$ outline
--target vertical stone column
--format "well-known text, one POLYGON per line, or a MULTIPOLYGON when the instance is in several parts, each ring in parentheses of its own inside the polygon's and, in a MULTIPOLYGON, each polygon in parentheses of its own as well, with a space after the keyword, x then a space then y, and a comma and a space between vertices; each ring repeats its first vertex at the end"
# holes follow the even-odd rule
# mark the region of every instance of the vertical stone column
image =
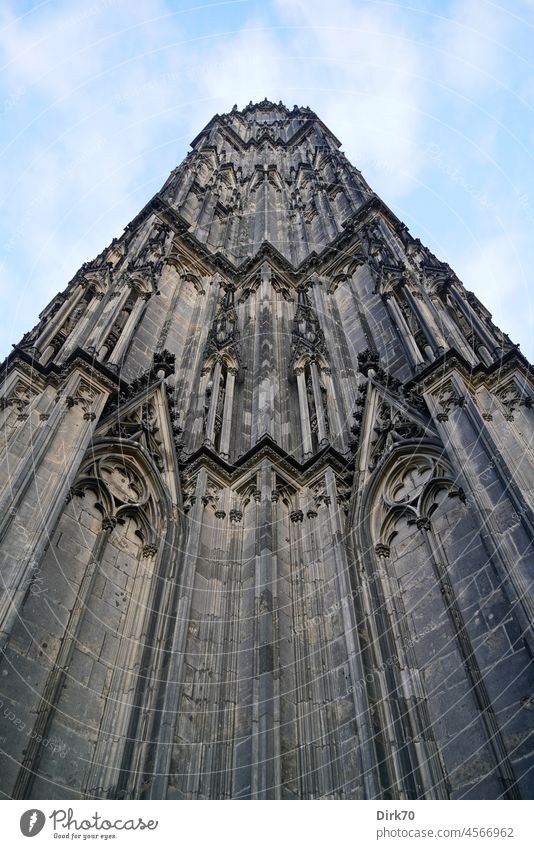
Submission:
POLYGON ((202 434, 205 418, 206 392, 211 373, 210 367, 205 367, 201 370, 196 401, 196 408, 191 428, 192 444, 195 448, 198 447, 198 443, 202 438, 202 434))
MULTIPOLYGON (((127 784, 130 798, 146 798, 152 782, 159 777, 158 759, 161 751, 171 747, 167 726, 163 735, 161 704, 165 696, 166 678, 170 660, 169 654, 173 630, 172 626, 177 594, 176 576, 178 569, 174 552, 181 550, 180 537, 183 527, 179 521, 176 505, 172 505, 170 514, 160 537, 161 543, 157 548, 153 545, 145 545, 142 557, 147 558, 148 568, 153 570, 152 580, 146 582, 150 587, 150 595, 146 597, 144 585, 141 591, 144 597, 141 603, 148 614, 142 618, 140 634, 143 649, 138 661, 141 674, 136 676, 137 709, 133 724, 134 732, 128 731, 127 736, 139 740, 134 759, 130 757, 130 751, 123 752, 123 764, 122 777, 119 783, 119 798, 123 787, 127 784)), ((138 662, 134 652, 133 663, 138 662)))
POLYGON ((106 295, 101 304, 100 312, 92 332, 86 341, 85 347, 98 351, 107 337, 109 333, 117 315, 125 304, 130 294, 130 286, 125 286, 123 289, 115 288, 106 295))
POLYGON ((197 238, 202 241, 206 241, 208 236, 210 227, 213 219, 213 212, 218 200, 219 194, 212 182, 206 187, 204 201, 199 215, 197 220, 196 233, 197 238))
POLYGON ((419 517, 416 523, 424 538, 432 565, 434 569, 452 623, 463 660, 464 666, 487 738, 489 748, 493 755, 495 763, 495 769, 501 780, 503 788, 503 797, 509 799, 520 799, 515 776, 494 710, 485 685, 454 589, 448 574, 446 557, 439 540, 433 532, 430 520, 425 517, 419 517))
POLYGON ((437 309, 422 282, 419 288, 422 297, 421 304, 422 313, 427 316, 427 320, 434 333, 440 355, 448 346, 447 339, 441 328, 437 309))
POLYGON ((257 295, 258 303, 258 311, 255 329, 254 350, 254 375, 252 425, 253 443, 258 440, 265 434, 273 436, 273 427, 275 419, 274 410, 274 391, 273 387, 274 369, 274 341, 273 326, 271 273, 270 268, 265 262, 261 269, 261 280, 257 295))
POLYGON ((344 439, 343 425, 341 419, 339 411, 339 405, 331 370, 328 368, 322 368, 322 375, 326 390, 327 404, 330 428, 330 437, 334 444, 337 442, 342 446, 344 439))
POLYGON ((46 363, 54 353, 54 349, 51 347, 50 342, 59 330, 64 321, 68 318, 69 314, 76 308, 84 293, 85 289, 85 283, 80 283, 68 296, 56 314, 46 325, 44 329, 37 339, 35 345, 38 350, 42 351, 41 362, 46 363))
POLYGON ((66 360, 76 347, 83 344, 84 337, 90 324, 94 319, 98 306, 103 297, 103 293, 99 292, 95 292, 91 300, 88 304, 84 314, 80 320, 71 332, 60 353, 62 360, 66 360))
POLYGON ((376 756, 373 744, 373 731, 369 716, 368 705, 365 693, 358 688, 357 683, 365 680, 361 650, 358 643, 357 625, 354 619, 354 610, 348 577, 348 566, 344 544, 344 535, 337 500, 337 489, 335 475, 331 468, 325 470, 325 490, 327 498, 331 536, 331 550, 334 560, 336 596, 341 600, 341 613, 347 656, 347 664, 352 687, 352 694, 360 748, 360 760, 363 772, 362 783, 365 790, 365 798, 372 799, 379 798, 379 784, 376 772, 376 756))
POLYGON ((128 731, 132 714, 139 711, 140 707, 136 700, 138 678, 144 674, 142 656, 147 647, 148 622, 152 608, 151 599, 156 588, 153 579, 156 567, 157 550, 151 545, 145 547, 138 569, 141 574, 137 576, 120 639, 112 677, 110 683, 110 696, 107 700, 99 730, 99 739, 97 743, 91 773, 88 777, 86 787, 116 787, 115 797, 129 796, 130 772, 135 776, 136 766, 132 758, 127 769, 117 769, 125 759, 123 754, 136 749, 139 757, 143 751, 142 740, 139 736, 134 740, 129 739, 128 731))
POLYGON ((531 433, 534 426, 534 411, 530 394, 530 388, 527 389, 525 377, 517 375, 518 383, 514 381, 508 384, 510 390, 516 392, 516 398, 505 406, 500 399, 484 385, 480 386, 477 393, 477 405, 481 411, 481 415, 498 447, 509 470, 510 478, 521 491, 527 503, 531 500, 534 494, 534 451, 531 433))
POLYGON ((241 216, 238 205, 236 204, 230 208, 222 245, 223 249, 232 254, 236 254, 236 244, 240 226, 241 216))
POLYGON ((219 357, 215 363, 213 371, 213 384, 210 399, 210 405, 207 417, 206 425, 205 442, 207 446, 212 446, 214 441, 215 427, 215 422, 220 385, 222 366, 222 361, 219 357))
POLYGON ((177 576, 178 582, 173 613, 172 636, 169 640, 169 662, 167 672, 167 681, 161 704, 158 708, 161 712, 160 738, 167 741, 167 747, 158 748, 154 776, 148 795, 153 799, 165 798, 171 773, 171 763, 173 751, 172 740, 177 721, 177 712, 180 708, 181 695, 184 684, 185 647, 190 616, 191 603, 194 590, 196 566, 200 548, 205 506, 203 498, 206 492, 207 472, 202 467, 197 476, 193 504, 187 518, 188 531, 183 552, 176 552, 176 560, 181 559, 181 570, 177 576))
POLYGON ((314 401, 316 410, 318 433, 318 441, 320 447, 325 446, 328 442, 327 430, 321 391, 317 363, 313 359, 310 363, 314 401))
POLYGON ((61 695, 61 690, 67 674, 74 649, 78 642, 79 630, 96 577, 100 569, 99 561, 109 536, 117 521, 108 517, 102 524, 102 529, 96 540, 72 608, 55 661, 47 677, 37 709, 34 723, 31 732, 29 744, 26 748, 13 791, 14 798, 28 798, 39 767, 39 761, 42 750, 40 740, 46 740, 55 711, 61 695))
POLYGON ((237 369, 233 368, 228 368, 227 373, 226 386, 223 415, 222 429, 220 443, 220 455, 226 458, 229 456, 229 450, 232 425, 233 402, 234 396, 235 381, 237 373, 237 369))
POLYGON ((267 223, 266 219, 267 207, 267 175, 262 164, 261 168, 263 172, 262 182, 257 187, 255 193, 255 205, 253 223, 253 252, 258 251, 261 245, 266 239, 266 227, 267 223))
MULTIPOLYGON (((448 798, 448 793, 439 756, 435 742, 429 738, 430 720, 426 706, 424 690, 413 648, 413 639, 410 635, 407 625, 407 616, 398 585, 394 586, 394 579, 390 574, 389 566, 390 548, 387 544, 379 543, 374 547, 379 569, 378 580, 373 581, 373 590, 378 586, 382 586, 384 602, 373 605, 376 609, 381 608, 383 604, 388 622, 388 635, 398 657, 399 665, 393 697, 398 698, 402 693, 407 707, 407 713, 404 724, 409 728, 411 753, 417 765, 421 780, 421 795, 427 799, 441 799, 448 798)), ((405 784, 402 769, 399 774, 400 783, 405 784)), ((396 672, 393 666, 390 671, 396 672)))
POLYGON ((102 412, 108 393, 79 372, 74 370, 66 383, 54 410, 42 427, 29 455, 19 468, 12 489, 5 494, 1 504, 0 537, 2 544, 0 563, 3 578, 0 602, 0 644, 9 634, 31 577, 32 567, 38 564, 49 538, 50 529, 54 527, 64 506, 64 500, 92 435, 94 423, 102 412))
POLYGON ((383 299, 386 304, 386 308, 390 315, 390 318, 399 330, 404 344, 413 367, 417 369, 424 365, 424 359, 421 354, 411 331, 406 322, 393 293, 388 292, 383 295, 383 299))
POLYGON ((337 229, 334 220, 334 216, 328 199, 325 190, 324 183, 320 178, 317 183, 316 201, 320 215, 325 243, 334 239, 337 235, 337 229))
POLYGON ((115 299, 117 302, 114 307, 107 308, 102 317, 102 325, 98 334, 95 338, 95 348, 98 354, 99 359, 104 360, 107 356, 112 343, 110 342, 108 338, 114 324, 127 302, 133 291, 132 285, 130 285, 122 290, 115 290, 111 293, 109 304, 115 299))
MULTIPOLYGON (((173 203, 178 208, 182 206, 187 197, 196 177, 196 173, 194 165, 189 165, 187 173, 178 184, 178 188, 173 203)), ((169 194, 171 194, 172 185, 169 188, 169 194)))
POLYGON ((534 654, 534 599, 532 589, 531 549, 534 532, 534 522, 532 510, 521 494, 507 464, 493 439, 460 374, 455 371, 445 385, 425 392, 425 399, 434 416, 437 428, 450 456, 458 470, 458 479, 475 510, 482 540, 499 575, 503 589, 522 627, 524 639, 534 654), (510 517, 514 512, 518 519, 510 525, 510 517))
POLYGON ((425 352, 431 361, 434 359, 438 352, 439 347, 433 331, 429 325, 421 307, 420 306, 417 299, 413 294, 404 280, 401 285, 408 303, 419 325, 426 340, 425 352))
POLYGON ((261 465, 259 476, 257 519, 257 531, 255 591, 256 627, 254 675, 252 749, 253 760, 251 781, 252 799, 271 799, 280 798, 280 788, 275 780, 278 773, 276 766, 279 755, 278 732, 275 728, 275 715, 279 710, 276 704, 275 674, 277 663, 277 651, 273 619, 273 598, 276 594, 276 576, 274 568, 271 494, 273 487, 273 477, 269 460, 264 460, 261 465))
POLYGON ((125 352, 148 301, 153 293, 149 292, 139 295, 121 332, 118 340, 108 360, 108 364, 115 364, 120 362, 125 352))
POLYGON ((493 361, 495 350, 499 347, 495 338, 480 319, 473 308, 468 305, 457 290, 454 285, 450 285, 448 290, 467 321, 474 329, 482 344, 479 347, 479 353, 489 366, 493 361))
POLYGON ((458 327, 458 325, 451 316, 447 303, 443 303, 443 296, 440 294, 439 306, 435 307, 445 327, 446 336, 445 339, 445 347, 449 348, 456 345, 457 349, 472 366, 478 364, 478 358, 458 327))
POLYGON ((301 425, 302 450, 305 461, 312 455, 312 442, 308 403, 304 368, 300 367, 295 370, 297 381, 300 417, 301 425))
POLYGON ((295 216, 296 225, 295 227, 297 235, 295 242, 297 246, 302 245, 302 249, 298 254, 298 264, 309 252, 309 245, 308 232, 304 216, 304 211, 305 205, 301 202, 297 202, 295 216))
POLYGON ((368 640, 372 647, 372 653, 375 660, 370 674, 373 694, 380 725, 383 730, 385 746, 384 760, 387 773, 392 782, 388 790, 395 798, 408 799, 417 798, 416 776, 409 742, 406 738, 404 717, 399 701, 399 683, 396 677, 394 668, 397 661, 397 646, 392 644, 382 598, 377 586, 376 575, 369 575, 368 579, 363 578, 360 587, 363 606, 367 619, 368 640))

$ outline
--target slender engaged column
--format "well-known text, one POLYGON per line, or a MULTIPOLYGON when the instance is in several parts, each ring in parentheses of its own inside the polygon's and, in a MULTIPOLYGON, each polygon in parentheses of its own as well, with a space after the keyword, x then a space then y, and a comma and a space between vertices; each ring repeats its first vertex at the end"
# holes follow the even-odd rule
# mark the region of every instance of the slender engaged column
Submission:
POLYGON ((310 458, 312 451, 312 442, 306 386, 304 368, 297 368, 295 372, 297 380, 300 416, 301 420, 301 432, 303 453, 304 459, 310 458))
POLYGON ((86 343, 86 347, 97 350, 101 348, 107 338, 117 316, 125 304, 131 293, 131 288, 128 286, 122 290, 114 289, 109 295, 103 306, 102 310, 92 333, 86 343))
POLYGON ((439 347, 434 334, 428 324, 426 318, 415 297, 406 284, 403 284, 402 288, 405 294, 408 303, 414 315, 420 326, 426 341, 425 351, 430 359, 434 359, 437 353, 439 347))
POLYGON ((85 285, 79 284, 77 291, 68 297, 56 314, 46 325, 43 331, 37 339, 34 345, 40 350, 45 349, 40 361, 45 362, 49 354, 49 349, 50 343, 60 328, 63 322, 67 319, 69 314, 76 308, 84 293, 85 289, 85 285))
POLYGON ((145 293, 139 295, 121 332, 118 340, 109 358, 108 362, 111 364, 119 362, 125 352, 147 302, 153 293, 145 293))
POLYGON ((474 309, 470 307, 461 296, 454 286, 450 286, 448 290, 467 321, 474 329, 482 343, 479 348, 483 358, 487 360, 487 364, 491 364, 493 360, 492 354, 499 347, 496 340, 477 315, 474 309))
POLYGON ((215 430, 215 422, 220 385, 222 366, 222 360, 217 360, 215 364, 213 375, 213 384, 210 401, 210 407, 208 413, 206 426, 205 443, 210 446, 213 445, 215 430))
POLYGON ((330 432, 330 439, 334 442, 337 440, 343 441, 343 430, 340 415, 338 401, 334 383, 330 369, 322 369, 322 375, 326 390, 327 403, 330 432))
POLYGON ((393 321, 397 326, 401 334, 413 364, 416 368, 424 364, 424 359, 421 354, 413 336, 401 311, 393 293, 388 292, 383 296, 386 304, 386 308, 390 314, 393 321))
POLYGON ((88 303, 84 313, 80 320, 72 330, 60 353, 61 360, 66 360, 75 349, 83 344, 83 340, 92 320, 94 320, 94 316, 98 306, 103 297, 103 293, 99 292, 95 292, 88 303))
POLYGON ((317 364, 314 360, 310 364, 310 366, 314 398, 317 420, 318 436, 319 446, 327 445, 328 441, 327 430, 323 404, 317 364))
POLYGON ((237 369, 231 367, 227 373, 222 430, 220 444, 220 454, 225 457, 229 457, 229 451, 231 430, 234 392, 237 369))

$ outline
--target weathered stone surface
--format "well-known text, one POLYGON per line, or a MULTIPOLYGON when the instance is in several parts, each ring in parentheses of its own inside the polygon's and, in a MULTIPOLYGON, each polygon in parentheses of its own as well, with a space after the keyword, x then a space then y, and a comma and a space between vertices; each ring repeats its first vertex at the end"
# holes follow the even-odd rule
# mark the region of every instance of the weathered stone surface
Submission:
POLYGON ((17 798, 322 799, 401 798, 532 798, 534 700, 532 562, 532 373, 529 365, 451 270, 410 234, 341 153, 336 139, 311 110, 263 102, 213 119, 194 141, 191 152, 149 204, 94 261, 83 266, 5 363, 2 410, 0 556, 0 703, 1 792, 17 798))

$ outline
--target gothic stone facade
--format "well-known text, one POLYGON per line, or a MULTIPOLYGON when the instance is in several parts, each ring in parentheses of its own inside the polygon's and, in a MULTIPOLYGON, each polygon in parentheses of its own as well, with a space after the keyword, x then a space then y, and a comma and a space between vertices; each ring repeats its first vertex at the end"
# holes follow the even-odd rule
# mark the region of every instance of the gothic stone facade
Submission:
POLYGON ((3 373, 0 556, 0 698, 1 792, 14 798, 333 799, 533 798, 534 716, 532 553, 532 373, 528 363, 473 294, 396 218, 339 150, 339 142, 311 110, 263 102, 213 118, 157 195, 97 259, 84 265, 7 358, 3 373))

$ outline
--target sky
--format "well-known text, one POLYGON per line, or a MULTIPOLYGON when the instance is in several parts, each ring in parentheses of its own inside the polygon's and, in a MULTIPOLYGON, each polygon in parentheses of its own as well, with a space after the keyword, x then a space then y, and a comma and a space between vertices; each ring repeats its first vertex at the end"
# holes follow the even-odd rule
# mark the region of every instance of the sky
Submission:
POLYGON ((240 0, 206 3, 189 0, 42 0, 2 0, 0 7, 0 271, 0 358, 34 325, 40 311, 56 293, 64 288, 81 264, 95 257, 143 207, 187 153, 191 141, 212 116, 263 98, 311 107, 342 142, 342 149, 374 189, 419 238, 454 269, 467 288, 475 292, 492 313, 494 320, 534 360, 534 111, 534 0, 429 0, 240 0))

